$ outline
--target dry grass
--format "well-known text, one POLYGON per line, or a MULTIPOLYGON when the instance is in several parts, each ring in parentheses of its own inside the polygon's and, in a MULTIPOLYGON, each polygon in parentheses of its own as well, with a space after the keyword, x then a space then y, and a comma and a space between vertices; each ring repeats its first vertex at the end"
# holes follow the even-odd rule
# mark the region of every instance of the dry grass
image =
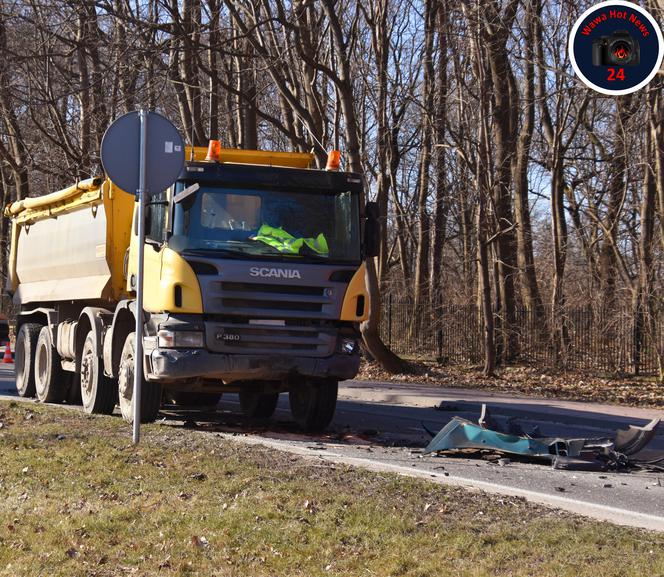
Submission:
POLYGON ((208 435, 156 425, 145 427, 143 443, 136 449, 129 444, 129 428, 117 417, 87 417, 75 411, 16 402, 0 402, 0 576, 219 575, 294 576, 334 575, 481 576, 635 576, 664 574, 664 536, 586 520, 528 504, 518 498, 499 498, 385 474, 373 474, 342 466, 317 466, 302 458, 261 448, 252 448, 208 435))

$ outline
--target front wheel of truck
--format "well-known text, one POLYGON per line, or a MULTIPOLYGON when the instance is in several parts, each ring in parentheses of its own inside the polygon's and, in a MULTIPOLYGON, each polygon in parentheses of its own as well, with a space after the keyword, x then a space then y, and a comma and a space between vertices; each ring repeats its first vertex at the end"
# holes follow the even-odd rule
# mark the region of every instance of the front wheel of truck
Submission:
POLYGON ((40 402, 59 403, 65 399, 68 382, 68 377, 62 369, 60 356, 52 343, 51 332, 49 326, 43 326, 40 331, 35 351, 35 367, 34 371, 35 375, 35 384, 36 396, 40 402))
POLYGON ((36 393, 35 386, 35 374, 34 367, 37 342, 42 326, 42 325, 34 323, 23 323, 20 328, 16 340, 15 355, 16 388, 20 397, 34 397, 36 393))
MULTIPOLYGON (((122 417, 129 422, 133 422, 133 402, 135 343, 135 333, 131 332, 126 338, 121 355, 118 376, 118 396, 122 417)), ((156 421, 161 404, 162 388, 160 383, 148 381, 141 374, 141 423, 148 423, 156 421)))
POLYGON ((325 379, 317 380, 311 379, 293 386, 289 392, 289 400, 292 416, 295 421, 305 432, 314 433, 321 432, 327 428, 331 421, 335 411, 338 392, 338 384, 336 380, 325 379))
POLYGON ((266 419, 271 417, 275 412, 279 397, 279 393, 262 393, 251 391, 241 391, 239 394, 240 407, 243 414, 250 419, 266 419))

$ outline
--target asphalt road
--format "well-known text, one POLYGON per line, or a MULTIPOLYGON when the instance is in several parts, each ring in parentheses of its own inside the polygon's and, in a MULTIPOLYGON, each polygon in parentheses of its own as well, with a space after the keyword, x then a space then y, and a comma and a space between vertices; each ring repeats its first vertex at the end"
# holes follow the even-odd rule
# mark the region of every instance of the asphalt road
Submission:
MULTIPOLYGON (((275 417, 263 424, 249 423, 240 415, 237 395, 225 395, 215 412, 169 409, 162 411, 161 425, 173 427, 194 427, 204 434, 220 434, 238 442, 266 445, 278 449, 307 456, 324 463, 345 463, 371 469, 425 478, 433 482, 466 486, 497 494, 521 496, 529 500, 588 516, 616 523, 664 531, 664 474, 640 472, 619 473, 575 472, 552 470, 549 464, 510 461, 505 467, 481 458, 424 456, 421 451, 429 439, 421 424, 437 431, 456 415, 472 420, 477 420, 482 402, 487 402, 498 420, 513 416, 526 431, 538 425, 544 435, 571 437, 592 437, 611 436, 617 428, 646 424, 652 417, 664 417, 664 411, 649 410, 525 398, 463 390, 349 381, 342 385, 335 419, 327 434, 320 436, 301 435, 290 420, 287 396, 282 394, 275 417), (443 411, 434 409, 442 404, 443 411)), ((0 365, 0 396, 14 396, 13 365, 0 365)), ((664 425, 648 448, 656 452, 664 451, 664 425)))

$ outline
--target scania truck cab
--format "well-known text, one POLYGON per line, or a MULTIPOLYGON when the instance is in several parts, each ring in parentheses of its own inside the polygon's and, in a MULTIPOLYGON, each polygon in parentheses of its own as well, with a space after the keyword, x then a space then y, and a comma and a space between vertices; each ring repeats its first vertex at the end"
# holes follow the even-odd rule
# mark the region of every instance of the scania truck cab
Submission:
MULTIPOLYGON (((288 392, 292 417, 306 431, 320 431, 329 424, 335 409, 339 380, 353 378, 359 369, 359 323, 367 318, 369 307, 363 260, 376 253, 377 225, 374 204, 364 205, 360 174, 310 168, 312 154, 225 150, 207 161, 205 148, 195 148, 173 188, 151 196, 147 202, 143 318, 145 322, 142 420, 154 420, 163 402, 215 406, 223 392, 238 392, 242 411, 252 419, 272 416, 280 393, 288 392)), ((111 413, 118 403, 125 419, 132 420, 135 304, 134 299, 138 260, 137 217, 134 199, 107 179, 92 179, 59 192, 9 205, 7 213, 13 220, 10 282, 21 311, 17 320, 16 368, 18 393, 45 401, 81 400, 87 412, 111 413)))

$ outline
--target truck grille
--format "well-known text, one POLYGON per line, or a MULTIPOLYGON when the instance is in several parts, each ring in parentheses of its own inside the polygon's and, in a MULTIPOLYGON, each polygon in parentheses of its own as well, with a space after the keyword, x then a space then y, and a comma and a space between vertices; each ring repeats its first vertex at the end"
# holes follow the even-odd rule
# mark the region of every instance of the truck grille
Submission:
POLYGON ((336 348, 339 319, 348 279, 340 276, 355 271, 352 267, 341 268, 315 264, 299 264, 234 260, 212 261, 220 272, 216 275, 199 274, 205 316, 206 342, 209 350, 222 353, 280 355, 322 357, 332 355, 336 348), (297 271, 297 278, 270 278, 251 276, 254 269, 297 271))
POLYGON ((209 320, 205 323, 206 329, 206 341, 208 348, 214 352, 256 354, 262 353, 271 354, 301 354, 305 356, 328 356, 334 352, 337 332, 336 328, 330 328, 319 326, 298 326, 293 324, 279 325, 251 324, 245 320, 233 319, 229 319, 222 321, 209 320))
POLYGON ((227 313, 237 315, 256 317, 257 311, 265 311, 265 315, 280 318, 329 318, 333 316, 337 307, 333 293, 331 288, 316 286, 306 286, 279 284, 233 282, 223 281, 214 283, 214 289, 208 297, 209 308, 211 312, 227 313))

